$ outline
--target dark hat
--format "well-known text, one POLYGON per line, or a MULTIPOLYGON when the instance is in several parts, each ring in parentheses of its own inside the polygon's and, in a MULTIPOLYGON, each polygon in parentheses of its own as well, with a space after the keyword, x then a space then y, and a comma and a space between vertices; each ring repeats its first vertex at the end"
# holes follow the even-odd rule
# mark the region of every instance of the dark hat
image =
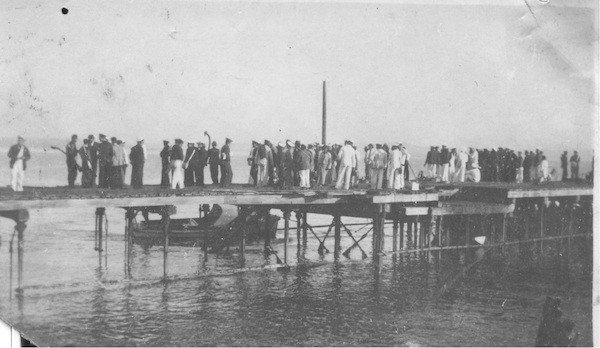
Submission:
POLYGON ((88 139, 93 139, 94 137, 94 135, 93 134, 89 134, 88 137, 88 139))
POLYGON ((106 138, 106 135, 105 134, 99 133, 99 138, 106 138))
POLYGON ((175 143, 179 144, 183 143, 183 140, 179 138, 176 138, 175 141, 175 143))
POLYGON ((382 148, 382 144, 376 144, 377 149, 378 148, 382 148))
POLYGON ((111 137, 111 141, 116 142, 117 140, 117 138, 115 137, 111 137))
POLYGON ((295 141, 295 146, 297 147, 301 146, 301 142, 298 140, 295 141))
POLYGON ((85 144, 89 144, 89 139, 83 139, 83 143, 85 144))
POLYGON ((232 142, 232 140, 230 138, 226 138, 226 142, 232 142))
POLYGON ((163 144, 167 145, 168 143, 169 145, 169 141, 167 140, 163 140, 163 144))
POLYGON ((217 144, 217 142, 216 141, 212 141, 212 145, 216 146, 217 144))

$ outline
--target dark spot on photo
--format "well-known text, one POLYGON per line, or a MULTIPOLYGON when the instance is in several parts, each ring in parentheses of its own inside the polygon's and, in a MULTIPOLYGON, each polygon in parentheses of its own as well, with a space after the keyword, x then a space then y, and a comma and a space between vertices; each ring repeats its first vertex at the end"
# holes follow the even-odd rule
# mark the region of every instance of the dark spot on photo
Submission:
POLYGON ((68 9, 66 8, 62 8, 62 10, 61 10, 63 15, 69 14, 68 13, 68 9))

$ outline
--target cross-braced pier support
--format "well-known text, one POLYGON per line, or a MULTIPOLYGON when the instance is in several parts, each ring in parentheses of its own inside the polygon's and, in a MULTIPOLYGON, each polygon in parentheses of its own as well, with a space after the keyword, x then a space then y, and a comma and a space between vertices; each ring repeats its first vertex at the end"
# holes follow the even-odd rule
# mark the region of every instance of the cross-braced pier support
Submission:
POLYGON ((0 211, 0 217, 8 218, 16 222, 15 229, 11 238, 9 246, 10 261, 9 270, 10 273, 9 278, 9 297, 12 298, 13 286, 12 282, 13 276, 13 245, 15 233, 17 237, 17 287, 15 291, 19 299, 22 299, 23 293, 23 282, 24 260, 24 232, 27 226, 26 224, 29 219, 29 212, 25 209, 19 209, 21 210, 5 211, 0 211))

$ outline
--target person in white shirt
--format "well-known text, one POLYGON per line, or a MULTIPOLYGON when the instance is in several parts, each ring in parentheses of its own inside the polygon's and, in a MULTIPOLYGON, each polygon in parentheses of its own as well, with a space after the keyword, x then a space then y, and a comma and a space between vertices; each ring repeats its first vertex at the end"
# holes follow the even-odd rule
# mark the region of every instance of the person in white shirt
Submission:
POLYGON ((465 181, 468 182, 473 182, 477 183, 480 182, 481 178, 480 168, 478 164, 476 163, 472 165, 471 169, 467 170, 465 174, 465 181))
POLYGON ((387 161, 387 153, 383 148, 381 144, 376 144, 376 150, 374 151, 371 163, 372 168, 371 183, 371 189, 382 189, 383 185, 383 178, 385 165, 387 161))
POLYGON ((454 180, 456 182, 465 182, 466 167, 469 157, 464 148, 461 148, 457 158, 457 163, 456 165, 457 167, 454 180))
POLYGON ((344 145, 341 149, 338 154, 338 159, 340 162, 337 180, 336 189, 340 189, 344 186, 344 189, 348 190, 350 185, 352 170, 356 165, 356 160, 355 151, 352 145, 352 141, 346 140, 344 145))
POLYGON ((9 149, 8 156, 10 158, 11 178, 11 188, 16 192, 23 191, 23 186, 24 178, 26 167, 26 163, 31 157, 28 148, 24 145, 25 141, 24 137, 18 136, 18 143, 14 145, 9 149))
POLYGON ((388 179, 388 188, 396 189, 402 189, 400 180, 403 176, 401 172, 401 168, 403 163, 403 157, 398 144, 393 144, 391 150, 388 161, 388 171, 387 175, 388 179))

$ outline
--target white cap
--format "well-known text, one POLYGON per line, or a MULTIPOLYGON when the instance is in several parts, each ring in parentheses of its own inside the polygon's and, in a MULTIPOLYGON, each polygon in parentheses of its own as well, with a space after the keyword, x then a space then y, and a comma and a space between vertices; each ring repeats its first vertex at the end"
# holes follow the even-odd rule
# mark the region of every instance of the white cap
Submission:
POLYGON ((144 137, 142 136, 138 136, 136 141, 139 142, 143 141, 144 139, 144 137))

